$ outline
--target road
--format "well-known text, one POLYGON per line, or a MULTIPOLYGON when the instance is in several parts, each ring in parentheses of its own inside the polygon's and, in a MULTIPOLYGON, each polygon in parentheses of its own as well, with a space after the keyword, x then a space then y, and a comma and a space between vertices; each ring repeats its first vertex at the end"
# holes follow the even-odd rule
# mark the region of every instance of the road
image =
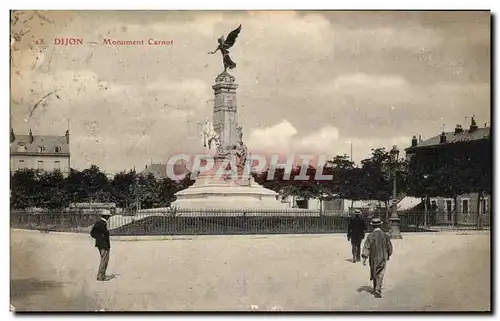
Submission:
POLYGON ((463 236, 453 232, 404 234, 404 240, 394 240, 394 254, 389 263, 384 282, 383 299, 375 299, 370 293, 369 268, 350 262, 350 244, 343 235, 198 236, 174 238, 170 240, 113 241, 108 272, 115 278, 103 283, 95 281, 99 257, 90 236, 11 230, 11 302, 18 311, 93 311, 103 309, 107 311, 319 311, 490 311, 490 233, 473 232, 463 236))

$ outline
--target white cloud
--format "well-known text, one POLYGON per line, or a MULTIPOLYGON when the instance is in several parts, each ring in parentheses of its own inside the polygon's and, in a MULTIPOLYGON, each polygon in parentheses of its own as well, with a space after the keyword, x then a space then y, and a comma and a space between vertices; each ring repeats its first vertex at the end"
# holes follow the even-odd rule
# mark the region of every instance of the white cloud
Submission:
POLYGON ((360 138, 358 137, 342 137, 338 129, 333 126, 326 126, 305 136, 299 137, 296 128, 289 122, 285 120, 277 124, 264 129, 252 130, 247 144, 251 152, 282 153, 292 153, 296 154, 305 153, 317 155, 329 155, 331 158, 334 155, 351 155, 351 142, 352 148, 353 160, 359 164, 361 160, 371 157, 371 148, 384 147, 389 150, 393 145, 397 145, 401 152, 400 156, 404 157, 404 149, 409 146, 412 138, 407 136, 385 137, 360 138))
POLYGON ((293 125, 285 119, 283 121, 273 126, 262 129, 253 129, 251 132, 247 141, 248 148, 258 151, 289 151, 291 147, 291 140, 294 135, 296 135, 297 131, 293 125))
POLYGON ((311 150, 316 151, 323 152, 331 150, 332 146, 339 140, 339 131, 336 127, 330 126, 326 126, 317 131, 299 139, 299 140, 293 144, 296 148, 304 150, 311 150))

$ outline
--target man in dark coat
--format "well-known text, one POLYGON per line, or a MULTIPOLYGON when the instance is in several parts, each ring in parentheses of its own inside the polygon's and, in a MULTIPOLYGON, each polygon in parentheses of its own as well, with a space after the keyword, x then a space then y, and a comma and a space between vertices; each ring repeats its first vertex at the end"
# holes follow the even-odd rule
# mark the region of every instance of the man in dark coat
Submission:
POLYGON ((365 235, 366 226, 365 221, 361 216, 361 212, 358 208, 354 212, 355 216, 349 222, 348 228, 347 239, 351 242, 353 259, 352 262, 355 263, 361 260, 360 251, 361 253, 361 243, 365 235))
POLYGON ((392 253, 393 249, 389 235, 381 230, 380 227, 382 223, 380 218, 372 218, 371 224, 374 229, 367 237, 364 246, 362 254, 363 260, 363 265, 366 265, 366 259, 369 258, 370 270, 370 278, 373 282, 374 294, 377 299, 382 297, 381 289, 386 267, 392 253))
POLYGON ((97 275, 97 281, 107 281, 106 276, 106 272, 109 260, 110 252, 110 235, 109 231, 107 227, 107 222, 110 218, 111 214, 109 210, 104 210, 101 219, 95 223, 90 233, 91 237, 95 239, 95 246, 99 251, 101 258, 97 275))

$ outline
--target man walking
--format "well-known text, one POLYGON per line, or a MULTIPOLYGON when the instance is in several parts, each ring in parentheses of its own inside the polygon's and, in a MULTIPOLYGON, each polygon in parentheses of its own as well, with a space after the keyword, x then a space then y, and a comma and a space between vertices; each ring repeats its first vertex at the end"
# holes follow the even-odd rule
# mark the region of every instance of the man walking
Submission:
POLYGON ((354 212, 354 217, 349 222, 348 228, 347 239, 351 242, 352 250, 352 255, 353 259, 352 262, 355 263, 361 260, 360 254, 361 250, 361 243, 365 235, 366 226, 365 221, 361 216, 361 212, 358 208, 354 212))
POLYGON ((102 218, 95 223, 90 233, 91 237, 95 239, 95 247, 98 248, 101 258, 98 271, 97 278, 98 281, 107 281, 106 276, 106 272, 109 260, 110 250, 110 235, 109 231, 107 227, 107 222, 111 215, 110 211, 105 209, 102 214, 102 218))
POLYGON ((373 282, 374 294, 375 298, 381 298, 382 294, 381 292, 383 279, 387 265, 393 250, 389 235, 381 230, 380 227, 382 223, 380 218, 372 218, 371 225, 373 226, 374 230, 368 235, 364 244, 362 255, 363 259, 363 265, 366 265, 366 259, 369 258, 370 270, 370 278, 373 282))

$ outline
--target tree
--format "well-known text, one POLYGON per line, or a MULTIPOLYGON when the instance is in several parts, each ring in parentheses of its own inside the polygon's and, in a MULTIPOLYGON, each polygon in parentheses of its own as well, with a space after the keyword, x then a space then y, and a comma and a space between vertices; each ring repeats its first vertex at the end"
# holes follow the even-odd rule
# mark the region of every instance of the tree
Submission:
POLYGON ((170 206, 170 204, 176 200, 175 192, 176 193, 192 185, 195 182, 190 179, 188 174, 184 179, 178 182, 171 179, 167 177, 160 182, 159 190, 160 192, 159 194, 160 200, 159 204, 166 207, 170 206))
POLYGON ((54 210, 59 209, 63 209, 69 205, 69 196, 66 191, 64 182, 65 180, 63 175, 60 170, 56 170, 49 172, 44 172, 39 175, 38 183, 41 193, 39 201, 37 202, 39 206, 45 208, 54 210))
POLYGON ((138 185, 137 195, 139 200, 141 204, 141 208, 147 209, 155 207, 159 207, 160 203, 161 191, 161 184, 155 178, 153 174, 149 173, 149 175, 145 176, 141 175, 139 176, 138 185))
POLYGON ((353 173, 355 170, 355 164, 350 160, 348 156, 344 154, 335 156, 332 160, 327 162, 327 166, 328 174, 332 174, 333 179, 326 183, 326 193, 330 195, 335 195, 342 198, 349 198, 356 197, 355 188, 357 182, 354 178, 353 173))
POLYGON ((372 156, 369 158, 361 161, 361 175, 363 183, 362 188, 364 189, 356 191, 361 195, 367 199, 379 200, 387 203, 390 199, 392 194, 392 185, 387 173, 388 168, 386 167, 390 160, 389 153, 383 148, 372 149, 372 156))
POLYGON ((38 192, 37 188, 38 182, 39 171, 31 169, 22 169, 15 172, 11 175, 11 197, 10 199, 11 207, 18 209, 24 209, 35 206, 36 201, 35 199, 38 192))
POLYGON ((136 183, 137 173, 131 170, 128 172, 121 172, 116 174, 113 179, 110 183, 112 195, 118 207, 124 208, 128 208, 129 204, 132 204, 135 200, 133 192, 133 188, 136 183))
POLYGON ((108 198, 110 193, 109 182, 106 176, 96 165, 92 165, 89 169, 86 169, 81 172, 81 185, 86 192, 87 196, 90 201, 100 201, 99 196, 102 198, 108 198), (103 197, 103 194, 107 196, 103 197))
POLYGON ((65 181, 65 187, 68 199, 72 203, 84 202, 88 200, 88 192, 82 184, 82 172, 71 168, 69 174, 65 181))

